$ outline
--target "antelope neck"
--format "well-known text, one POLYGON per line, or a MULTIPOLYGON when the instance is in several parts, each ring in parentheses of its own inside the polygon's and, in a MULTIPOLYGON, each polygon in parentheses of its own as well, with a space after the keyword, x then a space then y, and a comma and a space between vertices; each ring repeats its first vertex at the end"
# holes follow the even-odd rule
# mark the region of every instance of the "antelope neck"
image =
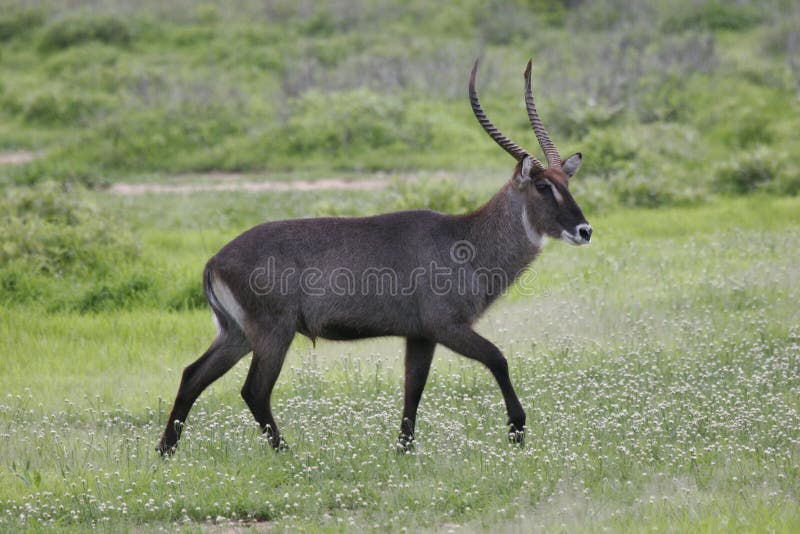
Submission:
POLYGON ((514 186, 509 182, 483 206, 474 212, 463 216, 467 225, 466 237, 475 247, 475 264, 491 268, 499 267, 515 278, 519 272, 534 260, 542 246, 543 236, 530 225, 526 206, 523 198, 514 190, 514 186))

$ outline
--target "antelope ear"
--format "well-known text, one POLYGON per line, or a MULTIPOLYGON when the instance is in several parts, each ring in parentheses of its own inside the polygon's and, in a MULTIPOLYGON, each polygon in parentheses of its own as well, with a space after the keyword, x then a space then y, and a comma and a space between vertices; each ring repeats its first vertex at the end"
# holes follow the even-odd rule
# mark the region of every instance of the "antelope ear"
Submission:
POLYGON ((533 166, 533 161, 528 156, 522 160, 519 171, 514 178, 514 183, 519 190, 523 190, 527 188, 532 181, 531 178, 531 173, 533 166))
POLYGON ((566 159, 562 161, 562 169, 569 178, 570 178, 577 172, 581 165, 582 161, 582 156, 580 152, 578 152, 570 156, 566 159))

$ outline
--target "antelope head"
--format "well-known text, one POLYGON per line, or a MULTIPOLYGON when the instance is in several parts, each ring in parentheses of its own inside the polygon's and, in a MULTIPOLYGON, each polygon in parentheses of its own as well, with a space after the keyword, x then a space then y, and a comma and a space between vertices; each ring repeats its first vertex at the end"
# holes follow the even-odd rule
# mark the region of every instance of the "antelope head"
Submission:
POLYGON ((582 160, 581 153, 576 153, 562 160, 547 132, 536 109, 531 87, 531 73, 532 61, 528 62, 524 75, 525 81, 525 102, 530 122, 546 159, 547 166, 501 133, 487 117, 480 104, 475 86, 478 63, 477 59, 471 73, 469 88, 470 100, 475 116, 488 135, 518 161, 513 176, 513 187, 523 199, 522 221, 529 239, 537 247, 541 245, 543 235, 563 240, 573 245, 589 244, 592 230, 568 188, 570 178, 578 171, 582 160))

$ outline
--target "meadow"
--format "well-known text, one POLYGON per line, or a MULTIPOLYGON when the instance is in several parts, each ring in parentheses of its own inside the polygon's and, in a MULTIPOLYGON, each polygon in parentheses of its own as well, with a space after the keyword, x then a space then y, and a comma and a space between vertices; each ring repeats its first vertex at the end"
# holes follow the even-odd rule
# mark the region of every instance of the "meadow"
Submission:
MULTIPOLYGON (((244 379, 246 360, 207 391, 194 408, 177 455, 164 462, 154 450, 183 367, 203 351, 214 332, 207 309, 170 310, 153 307, 92 313, 68 311, 47 314, 29 305, 1 310, 0 440, 0 526, 5 530, 49 528, 78 530, 94 525, 111 530, 281 527, 319 530, 453 528, 511 531, 595 530, 794 531, 800 526, 797 497, 800 486, 800 374, 800 315, 796 259, 800 250, 800 200, 760 197, 719 201, 702 207, 623 211, 593 219, 597 242, 582 250, 551 242, 534 267, 534 296, 509 295, 480 322, 477 329, 497 342, 509 358, 514 382, 529 415, 527 443, 521 448, 506 444, 502 400, 487 370, 439 348, 421 407, 417 449, 409 455, 396 454, 393 443, 402 401, 402 343, 392 338, 353 343, 295 341, 275 393, 277 415, 291 448, 284 454, 274 455, 238 394, 244 379)), ((169 246, 169 260, 199 274, 197 258, 215 248, 221 236, 203 238, 186 229, 180 242, 159 234, 144 238, 144 250, 169 246)))
POLYGON ((312 1, 160 2, 0 0, 0 531, 364 531, 593 532, 597 531, 800 532, 800 168, 792 155, 800 151, 800 15, 794 2, 641 1, 395 2, 387 0, 335 1, 322 10, 312 1), (534 147, 522 100, 522 68, 532 55, 538 108, 562 153, 582 150, 585 164, 570 186, 595 232, 588 248, 550 241, 527 275, 525 293, 514 287, 479 322, 476 329, 501 347, 529 420, 524 447, 507 444, 503 400, 488 370, 439 347, 421 404, 414 451, 398 455, 394 446, 402 405, 402 340, 388 338, 349 343, 295 339, 274 394, 273 409, 290 449, 274 454, 240 396, 249 357, 205 392, 194 407, 176 454, 165 461, 154 451, 185 367, 203 352, 215 333, 200 282, 205 261, 236 234, 264 220, 325 215, 360 215, 419 207, 460 214, 482 205, 509 177, 513 162, 481 132, 466 102, 466 74, 477 56, 483 57, 479 86, 485 107, 498 127, 525 146, 534 147), (351 184, 355 189, 314 189, 321 178, 351 184), (273 190, 247 191, 247 183, 284 185, 273 190))

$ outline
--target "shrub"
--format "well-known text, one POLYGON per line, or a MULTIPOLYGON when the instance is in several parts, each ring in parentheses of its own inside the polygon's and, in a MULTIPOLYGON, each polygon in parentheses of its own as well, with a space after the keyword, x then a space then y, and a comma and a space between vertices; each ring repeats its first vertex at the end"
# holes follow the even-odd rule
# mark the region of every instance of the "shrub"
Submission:
POLYGON ((800 171, 796 166, 792 166, 789 168, 784 168, 782 172, 777 177, 770 189, 775 192, 781 194, 796 195, 800 194, 800 171))
POLYGON ((240 132, 243 127, 242 120, 234 110, 214 105, 185 104, 177 110, 151 109, 122 116, 114 116, 64 146, 57 152, 51 153, 45 161, 49 164, 62 157, 75 162, 88 162, 93 169, 114 172, 124 171, 185 170, 207 170, 219 168, 222 155, 212 149, 229 136, 240 132))
POLYGON ((33 9, 8 9, 0 14, 0 42, 4 42, 31 31, 42 24, 44 20, 44 16, 43 12, 33 9))
POLYGON ((304 22, 306 23, 302 25, 304 33, 313 36, 331 36, 336 30, 337 22, 334 16, 328 10, 324 9, 315 10, 315 13, 304 22))
POLYGON ((319 217, 335 217, 360 216, 369 215, 362 205, 356 202, 345 200, 322 200, 313 204, 311 208, 311 215, 319 217))
POLYGON ((207 306, 206 298, 204 293, 200 276, 194 276, 191 280, 185 281, 181 284, 177 286, 175 290, 169 298, 166 306, 170 309, 179 311, 193 309, 205 309, 207 306))
POLYGON ((117 17, 109 16, 92 16, 84 14, 80 16, 74 16, 54 22, 46 27, 42 36, 40 44, 40 51, 49 52, 65 49, 78 44, 95 41, 118 46, 128 46, 132 38, 131 33, 126 23, 117 17))
POLYGON ((100 208, 90 200, 82 189, 47 182, 30 188, 8 188, 0 199, 0 220, 4 229, 0 237, 0 269, 11 267, 32 273, 58 277, 68 273, 103 274, 114 270, 119 264, 136 256, 138 252, 137 244, 129 230, 109 212, 100 208))
POLYGON ((768 31, 764 35, 761 40, 761 46, 765 54, 772 55, 776 55, 788 60, 789 64, 797 62, 795 58, 800 54, 800 13, 796 13, 792 16, 783 18, 768 31))
POLYGON ((424 180, 407 182, 398 180, 394 181, 390 194, 390 210, 427 209, 452 214, 465 213, 477 209, 485 200, 478 197, 475 192, 458 184, 452 180, 424 180))
POLYGON ((768 188, 774 183, 782 171, 782 161, 770 150, 765 147, 761 146, 754 150, 741 153, 729 161, 719 166, 716 170, 713 182, 714 190, 721 193, 734 194, 745 194, 768 188))
POLYGON ((689 204, 704 200, 704 196, 696 186, 688 187, 674 176, 667 178, 644 174, 628 172, 614 176, 610 181, 613 194, 621 205, 632 207, 638 207, 653 208, 670 205, 689 204))
POLYGON ((759 24, 764 21, 764 11, 755 4, 739 4, 717 0, 695 3, 691 6, 677 5, 681 7, 673 14, 664 20, 663 29, 667 31, 680 31, 702 29, 739 31, 748 29, 759 24))
POLYGON ((140 274, 134 274, 128 278, 115 283, 101 283, 87 291, 72 307, 83 313, 88 313, 124 309, 143 299, 153 284, 149 278, 140 274))
POLYGON ((740 148, 757 145, 759 146, 767 144, 773 141, 773 136, 770 130, 770 124, 773 119, 766 110, 748 110, 743 113, 738 110, 734 117, 729 116, 726 122, 728 127, 721 133, 720 138, 730 146, 736 148, 740 148))
POLYGON ((570 181, 570 188, 571 192, 581 207, 583 212, 590 218, 596 214, 612 211, 619 203, 610 186, 607 178, 585 176, 580 173, 578 179, 570 181))
POLYGON ((579 142, 584 158, 581 172, 585 175, 608 176, 615 172, 627 168, 637 156, 639 149, 639 142, 632 134, 621 129, 612 128, 605 130, 593 130, 579 142))
POLYGON ((574 4, 569 12, 567 20, 571 28, 581 32, 588 30, 599 31, 605 31, 618 26, 622 23, 629 22, 637 16, 642 16, 639 11, 649 11, 649 5, 644 2, 628 2, 617 0, 594 0, 590 2, 581 2, 579 6, 574 4))
MULTIPOLYGON (((537 20, 533 15, 532 10, 522 8, 511 2, 504 2, 500 0, 493 0, 484 4, 479 3, 474 13, 477 29, 484 40, 488 43, 494 45, 507 45, 514 41, 524 39, 529 36, 532 27, 536 27, 537 20)), ((561 12, 563 16, 563 7, 561 12)))
POLYGON ((24 105, 22 116, 26 123, 35 125, 52 126, 62 126, 74 124, 84 118, 111 108, 111 98, 104 95, 74 95, 55 92, 43 92, 32 95, 24 105))
POLYGON ((77 184, 92 188, 108 184, 108 176, 104 175, 94 162, 79 158, 72 158, 63 156, 55 150, 51 153, 47 153, 44 157, 23 165, 17 165, 7 170, 6 179, 11 183, 18 186, 27 185, 32 185, 48 181, 56 181, 60 183, 77 184))
POLYGON ((405 180, 395 179, 388 190, 373 204, 364 204, 363 199, 347 195, 328 196, 315 204, 310 212, 317 216, 360 216, 383 212, 422 209, 428 209, 444 213, 457 214, 475 210, 487 201, 486 195, 479 195, 471 188, 465 188, 452 179, 433 179, 405 180))
POLYGON ((641 122, 648 123, 663 121, 678 121, 688 118, 692 108, 692 95, 686 90, 686 78, 680 74, 668 74, 658 73, 645 76, 638 80, 636 94, 636 106, 637 114, 641 122))
POLYGON ((290 152, 301 157, 315 152, 323 154, 327 157, 347 156, 364 150, 385 148, 394 145, 403 145, 409 148, 424 148, 430 136, 431 125, 422 117, 411 119, 401 99, 388 95, 381 95, 366 89, 325 94, 313 89, 291 103, 292 115, 287 125, 290 152))
POLYGON ((583 137, 600 128, 606 128, 617 122, 621 116, 624 108, 620 106, 610 107, 596 103, 584 104, 579 103, 568 107, 561 113, 554 113, 548 116, 548 129, 560 136, 574 139, 583 137))
POLYGON ((81 81, 80 77, 82 73, 87 73, 93 77, 90 82, 93 89, 118 90, 118 85, 109 86, 107 81, 103 80, 103 84, 98 86, 98 77, 107 73, 116 79, 121 77, 121 73, 117 66, 121 54, 119 49, 107 46, 101 43, 89 43, 84 45, 73 47, 62 52, 48 57, 45 64, 48 74, 53 76, 58 80, 65 81, 69 78, 70 86, 81 81))

